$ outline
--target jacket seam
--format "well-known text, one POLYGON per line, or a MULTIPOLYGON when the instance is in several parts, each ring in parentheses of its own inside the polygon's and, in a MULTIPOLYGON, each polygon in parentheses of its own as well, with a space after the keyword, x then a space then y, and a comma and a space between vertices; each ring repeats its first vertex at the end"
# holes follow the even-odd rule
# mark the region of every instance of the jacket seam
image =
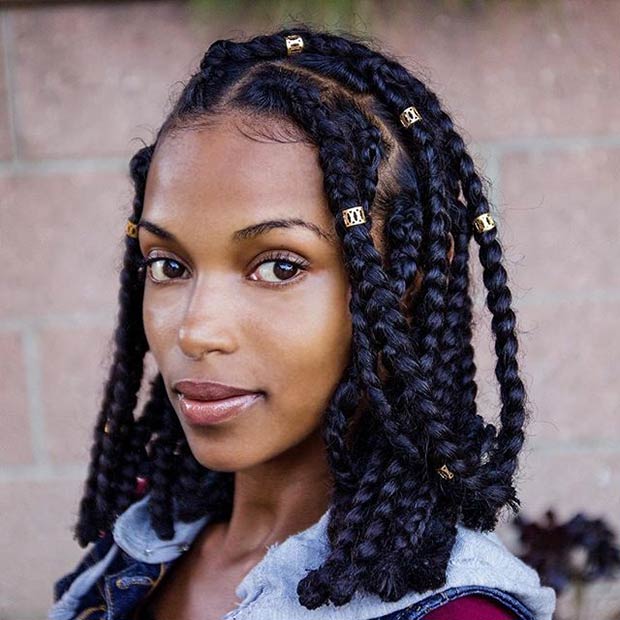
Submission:
POLYGON ((113 600, 110 589, 108 580, 106 580, 104 585, 106 594, 106 599, 108 603, 107 612, 107 616, 108 620, 113 620, 114 616, 114 609, 113 600))
POLYGON ((98 605, 100 606, 95 606, 84 609, 76 618, 75 620, 86 620, 87 616, 86 614, 90 615, 92 612, 97 611, 105 611, 107 606, 103 605, 98 605))

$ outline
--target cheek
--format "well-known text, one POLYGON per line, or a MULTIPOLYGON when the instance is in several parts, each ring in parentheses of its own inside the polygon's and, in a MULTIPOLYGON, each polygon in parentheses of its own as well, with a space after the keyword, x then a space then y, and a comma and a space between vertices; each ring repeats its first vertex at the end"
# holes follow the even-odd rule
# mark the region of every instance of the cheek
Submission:
POLYGON ((166 302, 165 297, 155 291, 146 283, 143 301, 143 324, 149 348, 160 370, 165 373, 166 352, 171 349, 176 341, 177 325, 178 318, 181 308, 178 303, 166 302))
POLYGON ((291 439, 299 439, 316 428, 335 388, 340 381, 350 355, 352 323, 349 310, 347 289, 341 284, 325 283, 324 287, 313 294, 305 294, 287 305, 286 312, 270 315, 278 318, 264 323, 258 332, 261 336, 261 345, 259 350, 264 360, 264 367, 270 370, 265 376, 270 393, 269 406, 271 413, 268 423, 268 432, 291 439))
POLYGON ((307 389, 317 392, 324 392, 328 386, 336 384, 347 360, 351 341, 351 322, 340 309, 331 305, 308 304, 301 312, 288 314, 284 320, 278 321, 277 330, 272 328, 272 346, 274 367, 277 373, 274 379, 281 382, 282 395, 307 389), (283 389, 288 385, 288 390, 283 389))
MULTIPOLYGON (((309 286, 291 286, 289 290, 268 293, 264 290, 246 289, 234 297, 235 301, 225 312, 226 321, 222 320, 236 345, 227 356, 213 355, 210 368, 242 381, 250 381, 267 392, 267 396, 251 415, 242 417, 228 425, 199 431, 183 427, 193 453, 203 465, 219 470, 238 470, 265 461, 294 447, 315 431, 349 360, 352 334, 352 326, 349 308, 350 290, 344 273, 338 278, 326 271, 324 277, 315 277, 309 286)), ((148 284, 144 295, 143 316, 146 335, 156 364, 165 378, 173 370, 177 375, 182 370, 177 345, 178 328, 183 319, 184 300, 181 294, 172 301, 161 291, 148 292, 148 284)))

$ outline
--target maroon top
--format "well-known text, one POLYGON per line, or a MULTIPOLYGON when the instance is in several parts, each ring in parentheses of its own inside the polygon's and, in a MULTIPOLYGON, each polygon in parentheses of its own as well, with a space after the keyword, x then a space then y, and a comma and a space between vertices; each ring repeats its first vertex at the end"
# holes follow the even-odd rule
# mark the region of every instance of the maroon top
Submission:
MULTIPOLYGON (((448 602, 424 616, 422 620, 518 620, 517 616, 500 603, 488 597, 479 595, 467 595, 462 597, 448 602)), ((155 620, 148 606, 142 609, 138 616, 139 620, 155 620)))
POLYGON ((501 603, 489 597, 481 595, 467 595, 448 602, 424 616, 424 620, 518 620, 518 617, 501 603))

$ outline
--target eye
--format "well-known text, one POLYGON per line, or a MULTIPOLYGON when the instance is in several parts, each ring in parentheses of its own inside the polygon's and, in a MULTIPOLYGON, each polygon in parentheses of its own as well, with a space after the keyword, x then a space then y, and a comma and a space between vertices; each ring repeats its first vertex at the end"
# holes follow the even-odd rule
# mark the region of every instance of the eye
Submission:
POLYGON ((259 274, 259 278, 250 278, 254 280, 259 280, 281 286, 288 284, 291 281, 299 279, 294 276, 300 271, 305 271, 309 264, 308 262, 294 257, 286 253, 279 253, 264 260, 258 265, 253 273, 259 274))
POLYGON ((151 280, 156 283, 160 283, 177 279, 185 279, 183 276, 188 270, 175 258, 160 256, 155 257, 147 258, 144 262, 151 280))

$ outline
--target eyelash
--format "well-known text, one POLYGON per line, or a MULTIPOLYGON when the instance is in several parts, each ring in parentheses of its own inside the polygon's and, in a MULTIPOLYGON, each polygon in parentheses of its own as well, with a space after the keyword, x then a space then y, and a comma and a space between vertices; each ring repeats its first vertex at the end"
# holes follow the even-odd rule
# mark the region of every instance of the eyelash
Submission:
MULTIPOLYGON (((252 273, 262 265, 271 262, 286 262, 293 265, 302 271, 306 271, 309 266, 309 262, 304 260, 297 259, 285 252, 280 251, 267 256, 253 267, 252 273)), ((188 271, 181 261, 167 256, 154 256, 152 257, 140 257, 138 267, 141 270, 148 270, 153 263, 169 260, 177 263, 182 266, 185 271, 188 271)), ((294 283, 300 279, 298 275, 278 283, 259 280, 254 280, 262 283, 268 286, 277 287, 287 286, 294 283)), ((154 285, 164 285, 168 282, 184 278, 172 278, 161 283, 150 278, 154 285)))

